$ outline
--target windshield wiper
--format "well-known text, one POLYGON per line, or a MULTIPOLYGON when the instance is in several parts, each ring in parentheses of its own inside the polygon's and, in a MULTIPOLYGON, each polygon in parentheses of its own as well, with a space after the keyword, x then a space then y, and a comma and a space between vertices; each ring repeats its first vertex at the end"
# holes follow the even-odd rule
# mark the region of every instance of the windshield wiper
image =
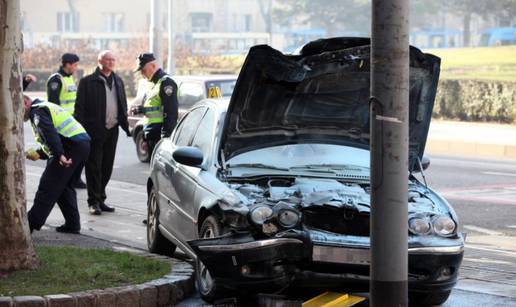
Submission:
POLYGON ((240 164, 230 164, 226 165, 230 168, 235 167, 243 167, 254 168, 269 169, 285 171, 289 171, 289 169, 287 168, 283 168, 271 165, 268 165, 260 163, 244 163, 240 164))

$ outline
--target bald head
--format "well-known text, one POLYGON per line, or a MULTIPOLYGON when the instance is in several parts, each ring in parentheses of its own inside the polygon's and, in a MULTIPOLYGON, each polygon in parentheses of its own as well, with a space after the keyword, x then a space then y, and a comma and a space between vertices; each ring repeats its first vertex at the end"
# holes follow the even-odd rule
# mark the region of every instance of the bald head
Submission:
POLYGON ((108 75, 114 70, 114 68, 116 60, 111 50, 102 50, 98 55, 98 65, 103 74, 108 75))

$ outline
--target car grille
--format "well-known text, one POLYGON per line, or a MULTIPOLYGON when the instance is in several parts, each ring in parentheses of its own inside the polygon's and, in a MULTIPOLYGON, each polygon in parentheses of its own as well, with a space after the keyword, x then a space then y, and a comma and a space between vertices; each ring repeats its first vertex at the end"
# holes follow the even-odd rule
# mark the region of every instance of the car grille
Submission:
POLYGON ((307 226, 335 233, 348 235, 363 236, 370 236, 370 230, 369 213, 360 213, 356 210, 348 208, 337 208, 325 206, 314 207, 303 210, 303 223, 307 226))

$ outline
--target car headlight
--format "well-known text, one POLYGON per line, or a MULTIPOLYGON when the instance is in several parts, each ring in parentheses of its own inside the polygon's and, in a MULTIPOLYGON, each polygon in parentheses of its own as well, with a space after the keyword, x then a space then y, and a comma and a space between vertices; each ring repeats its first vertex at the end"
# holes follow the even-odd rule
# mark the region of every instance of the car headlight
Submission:
POLYGON ((421 234, 426 234, 430 231, 431 227, 431 226, 428 220, 421 218, 411 218, 409 221, 409 230, 414 234, 423 235, 421 234))
POLYGON ((455 233, 456 225, 454 221, 450 218, 446 216, 438 216, 440 217, 435 218, 432 223, 433 224, 434 232, 437 234, 441 236, 449 236, 455 233))
POLYGON ((284 227, 287 228, 291 228, 297 225, 300 219, 300 217, 299 213, 293 210, 285 209, 279 211, 278 216, 279 223, 284 227))
POLYGON ((250 217, 252 221, 256 224, 261 225, 269 218, 273 215, 273 210, 268 206, 259 206, 254 208, 253 208, 250 213, 250 217))

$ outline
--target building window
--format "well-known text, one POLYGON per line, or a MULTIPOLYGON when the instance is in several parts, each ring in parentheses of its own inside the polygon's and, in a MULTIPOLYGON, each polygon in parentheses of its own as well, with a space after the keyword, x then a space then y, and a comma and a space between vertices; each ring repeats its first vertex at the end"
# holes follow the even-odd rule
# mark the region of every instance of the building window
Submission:
POLYGON ((79 30, 79 13, 72 14, 74 13, 70 12, 58 12, 57 15, 57 28, 59 32, 78 32, 79 30))
POLYGON ((191 31, 194 32, 210 32, 212 28, 212 14, 210 13, 192 13, 190 14, 191 24, 191 31))
POLYGON ((248 32, 252 31, 251 30, 252 22, 252 16, 253 15, 248 14, 244 15, 244 27, 243 31, 248 32))
POLYGON ((104 14, 105 24, 105 28, 107 32, 123 32, 125 29, 125 22, 124 24, 125 18, 124 13, 106 13, 104 14))

